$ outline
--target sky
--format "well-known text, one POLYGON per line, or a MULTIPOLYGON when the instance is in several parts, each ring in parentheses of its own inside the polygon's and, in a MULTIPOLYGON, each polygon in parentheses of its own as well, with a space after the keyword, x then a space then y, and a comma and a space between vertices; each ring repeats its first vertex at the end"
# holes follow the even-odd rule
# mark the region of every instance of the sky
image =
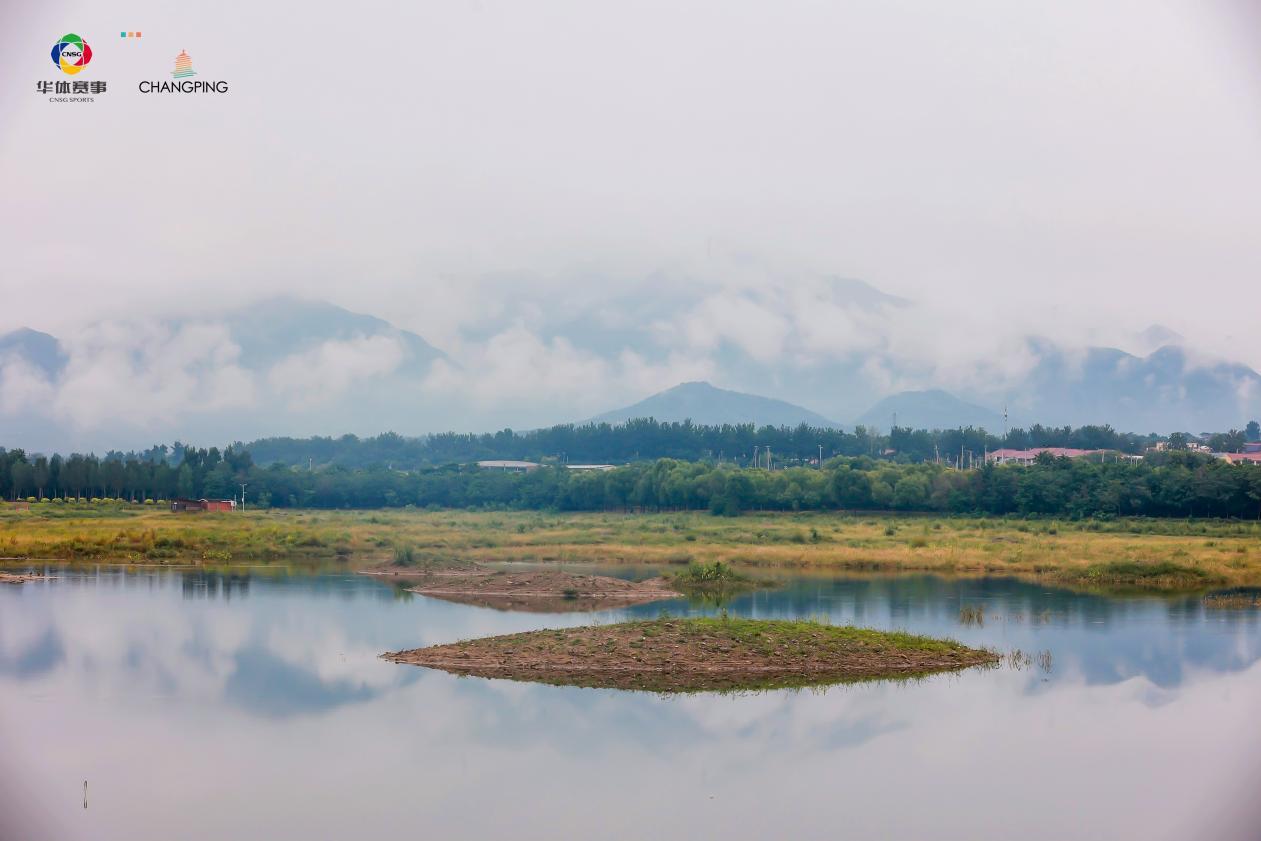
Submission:
MULTIPOLYGON (((642 347, 615 348, 593 359, 556 346, 541 327, 553 312, 630 299, 670 301, 687 284, 705 305, 667 329, 692 332, 673 357, 636 381, 643 390, 705 375, 706 321, 722 321, 767 361, 793 365, 793 343, 813 305, 808 278, 836 274, 915 301, 922 316, 883 326, 895 343, 932 360, 999 355, 1013 337, 1034 333, 1070 342, 1120 344, 1150 324, 1168 325, 1201 352, 1261 368, 1256 292, 1261 262, 1261 6, 1247 0, 1091 3, 929 2, 453 2, 144 2, 7 4, 0 35, 0 331, 27 325, 72 340, 105 324, 215 313, 281 294, 327 300, 414 331, 467 365, 501 370, 505 383, 635 371, 642 347), (82 78, 109 82, 94 103, 49 103, 35 83, 62 78, 48 54, 63 33, 80 33, 96 51, 82 78), (228 93, 192 96, 138 93, 138 80, 166 80, 181 49, 191 56, 200 80, 228 82, 228 93), (746 307, 748 289, 760 289, 767 313, 746 307)), ((954 386, 961 374, 938 363, 938 380, 954 386)))

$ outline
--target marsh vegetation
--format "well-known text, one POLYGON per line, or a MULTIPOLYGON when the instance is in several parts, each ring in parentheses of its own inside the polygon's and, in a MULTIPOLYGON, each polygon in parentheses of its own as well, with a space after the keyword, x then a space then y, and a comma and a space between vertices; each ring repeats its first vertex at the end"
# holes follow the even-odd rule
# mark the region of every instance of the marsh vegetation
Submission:
POLYGON ((1261 523, 1222 520, 1129 519, 1065 521, 1061 520, 827 513, 765 514, 718 519, 701 513, 654 514, 431 511, 406 509, 375 511, 263 511, 177 515, 148 506, 35 504, 26 512, 0 506, 0 557, 24 560, 102 561, 139 564, 333 562, 356 568, 384 564, 406 569, 510 561, 695 567, 701 580, 719 565, 740 576, 759 569, 826 569, 856 571, 927 571, 958 575, 1016 575, 1080 589, 1190 591, 1261 585, 1261 523))

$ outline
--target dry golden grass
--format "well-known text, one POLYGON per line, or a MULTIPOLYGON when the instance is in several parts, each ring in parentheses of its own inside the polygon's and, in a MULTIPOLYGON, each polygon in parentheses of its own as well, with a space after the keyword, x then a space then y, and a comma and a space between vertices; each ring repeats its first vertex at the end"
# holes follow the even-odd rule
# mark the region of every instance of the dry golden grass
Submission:
POLYGON ((1193 589, 1214 585, 1261 585, 1261 525, 1255 522, 1175 521, 1062 522, 823 513, 750 515, 721 519, 701 513, 652 514, 429 511, 264 511, 227 514, 178 515, 143 507, 34 505, 29 513, 0 509, 0 557, 169 563, 196 562, 224 563, 338 559, 359 564, 388 562, 399 548, 409 548, 415 563, 514 561, 671 564, 724 562, 739 566, 1022 575, 1082 586, 1193 589))

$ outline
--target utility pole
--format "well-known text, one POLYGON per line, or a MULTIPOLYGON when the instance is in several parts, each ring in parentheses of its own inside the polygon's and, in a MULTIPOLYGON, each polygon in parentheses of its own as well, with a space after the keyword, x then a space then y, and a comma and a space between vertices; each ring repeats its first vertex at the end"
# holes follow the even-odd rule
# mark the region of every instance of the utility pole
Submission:
POLYGON ((758 460, 759 457, 758 453, 759 449, 759 445, 755 445, 753 449, 753 462, 752 466, 755 468, 761 467, 758 460))
POLYGON ((819 456, 818 461, 818 465, 821 470, 822 467, 823 456, 822 453, 823 445, 820 443, 818 446, 819 456))
POLYGON ((247 486, 247 483, 240 483, 241 491, 241 510, 244 511, 245 509, 245 490, 247 486))

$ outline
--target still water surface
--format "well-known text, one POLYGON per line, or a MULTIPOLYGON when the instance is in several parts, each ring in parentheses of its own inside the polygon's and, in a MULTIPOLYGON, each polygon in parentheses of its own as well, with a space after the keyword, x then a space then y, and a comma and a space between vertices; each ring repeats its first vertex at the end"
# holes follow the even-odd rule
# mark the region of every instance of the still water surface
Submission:
MULTIPOLYGON (((744 596, 727 607, 733 615, 810 618, 941 635, 1032 656, 1029 666, 810 691, 672 697, 466 678, 380 661, 380 652, 472 637, 589 622, 593 616, 508 613, 395 594, 390 585, 363 576, 262 570, 228 576, 176 570, 131 571, 51 569, 57 580, 0 587, 0 837, 51 839, 525 839, 596 838, 1164 839, 1261 837, 1261 612, 1204 609, 1197 598, 1103 598, 1002 579, 812 577, 788 579, 783 589, 744 596), (984 605, 984 625, 961 624, 960 605, 984 605)), ((596 614, 599 620, 705 610, 682 600, 596 614)))

